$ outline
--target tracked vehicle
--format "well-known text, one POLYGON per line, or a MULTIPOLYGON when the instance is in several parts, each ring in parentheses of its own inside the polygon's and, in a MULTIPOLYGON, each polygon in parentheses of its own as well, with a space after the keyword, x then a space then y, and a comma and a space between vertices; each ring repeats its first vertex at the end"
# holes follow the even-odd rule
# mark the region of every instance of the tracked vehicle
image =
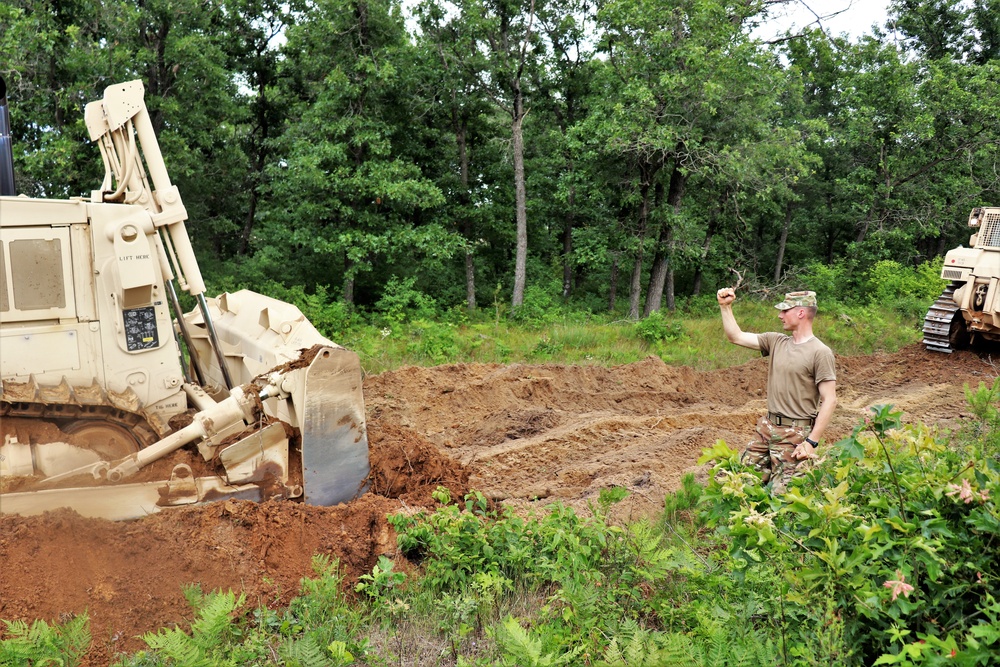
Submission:
POLYGON ((87 196, 62 200, 16 197, 5 86, 0 78, 0 446, 0 514, 34 514, 65 507, 94 518, 128 519, 169 508, 228 498, 291 498, 323 506, 348 501, 364 492, 369 469, 361 368, 356 355, 322 336, 295 306, 246 290, 209 299, 186 227, 187 214, 177 187, 171 184, 146 107, 142 82, 134 81, 108 86, 103 99, 86 105, 85 117, 90 139, 98 144, 106 170, 103 184, 87 196), (178 287, 194 298, 195 310, 182 313, 178 287))
POLYGON ((948 353, 989 341, 1000 341, 1000 232, 1000 207, 976 207, 970 214, 968 225, 977 231, 972 234, 968 248, 960 246, 947 253, 941 276, 950 282, 925 316, 923 331, 923 343, 929 351, 948 353))

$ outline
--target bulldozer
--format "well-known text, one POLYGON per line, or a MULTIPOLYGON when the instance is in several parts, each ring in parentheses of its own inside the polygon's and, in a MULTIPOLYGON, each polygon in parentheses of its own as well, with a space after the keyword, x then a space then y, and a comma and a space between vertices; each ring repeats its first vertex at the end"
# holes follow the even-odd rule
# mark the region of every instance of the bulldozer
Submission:
POLYGON ((941 274, 942 279, 950 281, 941 294, 930 308, 924 320, 922 341, 928 351, 947 353, 1000 340, 1000 299, 998 295, 1000 284, 1000 207, 975 207, 971 213, 967 225, 976 231, 970 236, 969 247, 959 246, 946 254, 941 274))
POLYGON ((349 501, 366 492, 369 466, 361 367, 357 355, 325 338, 294 305, 247 290, 206 297, 206 288, 186 227, 187 213, 178 189, 170 180, 144 100, 143 82, 131 81, 109 86, 101 99, 85 105, 84 118, 90 140, 98 145, 105 169, 103 183, 88 195, 66 199, 32 198, 16 194, 6 85, 0 77, 0 436, 0 514, 32 515, 67 507, 86 517, 127 520, 164 510, 232 498, 264 501, 275 497, 326 506, 349 501), (194 308, 183 311, 181 290, 194 308))

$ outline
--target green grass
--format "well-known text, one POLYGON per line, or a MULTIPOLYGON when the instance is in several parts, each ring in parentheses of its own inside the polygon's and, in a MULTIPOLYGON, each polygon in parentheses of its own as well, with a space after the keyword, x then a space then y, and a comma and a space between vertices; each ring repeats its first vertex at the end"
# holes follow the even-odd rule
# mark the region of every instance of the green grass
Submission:
MULTIPOLYGON (((359 354, 364 370, 371 375, 408 365, 428 366, 450 363, 527 363, 590 364, 610 366, 632 363, 653 355, 670 365, 689 366, 699 370, 710 370, 743 364, 757 357, 756 353, 727 343, 717 308, 713 303, 694 312, 680 310, 662 315, 660 330, 666 337, 658 340, 642 335, 641 323, 613 317, 583 319, 576 313, 538 324, 523 324, 500 320, 469 321, 457 324, 421 321, 402 323, 384 327, 358 325, 340 335, 328 333, 332 339, 359 354)), ((921 339, 922 317, 873 306, 847 306, 833 304, 816 318, 815 333, 841 357, 896 351, 921 339)), ((771 304, 743 300, 734 309, 742 329, 753 332, 780 331, 780 323, 771 304)))

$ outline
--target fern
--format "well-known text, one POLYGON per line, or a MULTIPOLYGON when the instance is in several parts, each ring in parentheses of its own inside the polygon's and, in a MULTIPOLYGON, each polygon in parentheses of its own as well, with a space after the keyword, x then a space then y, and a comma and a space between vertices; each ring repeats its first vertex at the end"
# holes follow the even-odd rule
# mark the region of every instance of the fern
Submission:
POLYGON ((605 650, 603 659, 595 663, 595 667, 659 667, 667 664, 673 667, 698 667, 703 663, 699 660, 701 653, 688 636, 677 634, 654 633, 638 628, 634 622, 623 624, 621 636, 613 638, 605 650))
POLYGON ((163 629, 156 633, 148 633, 142 637, 149 647, 174 663, 190 667, 221 667, 235 664, 230 660, 225 660, 222 653, 231 633, 233 613, 245 603, 245 596, 241 594, 238 599, 232 591, 224 593, 219 592, 203 595, 198 587, 187 587, 184 591, 185 596, 195 609, 197 616, 190 635, 179 629, 163 629))
POLYGON ((287 640, 281 647, 279 652, 287 667, 337 667, 350 664, 355 661, 353 655, 347 651, 344 642, 334 642, 327 650, 319 644, 314 637, 307 635, 300 638, 287 640))
POLYGON ((49 664, 70 667, 76 666, 89 647, 91 640, 88 615, 86 612, 61 625, 50 625, 40 619, 29 625, 22 621, 6 621, 8 639, 0 641, 0 667, 11 667, 34 664, 39 665, 49 664))
POLYGON ((497 638, 501 648, 509 655, 503 656, 503 664, 518 667, 554 667, 559 665, 572 664, 575 658, 582 652, 583 648, 579 647, 561 655, 550 653, 542 654, 542 641, 531 636, 529 632, 522 628, 516 618, 508 616, 497 630, 497 638))
POLYGON ((232 591, 224 593, 214 593, 203 598, 201 606, 198 610, 198 617, 192 625, 192 634, 203 647, 213 649, 221 645, 227 640, 232 628, 232 617, 235 611, 245 603, 245 595, 241 594, 238 599, 232 591))

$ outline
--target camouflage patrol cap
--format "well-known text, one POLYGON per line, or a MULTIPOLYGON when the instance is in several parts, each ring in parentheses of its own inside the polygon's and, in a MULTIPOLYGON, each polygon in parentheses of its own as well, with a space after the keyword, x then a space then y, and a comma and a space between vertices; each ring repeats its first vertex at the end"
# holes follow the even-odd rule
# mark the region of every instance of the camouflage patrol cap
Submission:
POLYGON ((817 307, 817 302, 816 293, 811 291, 797 291, 795 292, 787 293, 783 301, 775 305, 775 308, 783 311, 797 307, 817 307))

